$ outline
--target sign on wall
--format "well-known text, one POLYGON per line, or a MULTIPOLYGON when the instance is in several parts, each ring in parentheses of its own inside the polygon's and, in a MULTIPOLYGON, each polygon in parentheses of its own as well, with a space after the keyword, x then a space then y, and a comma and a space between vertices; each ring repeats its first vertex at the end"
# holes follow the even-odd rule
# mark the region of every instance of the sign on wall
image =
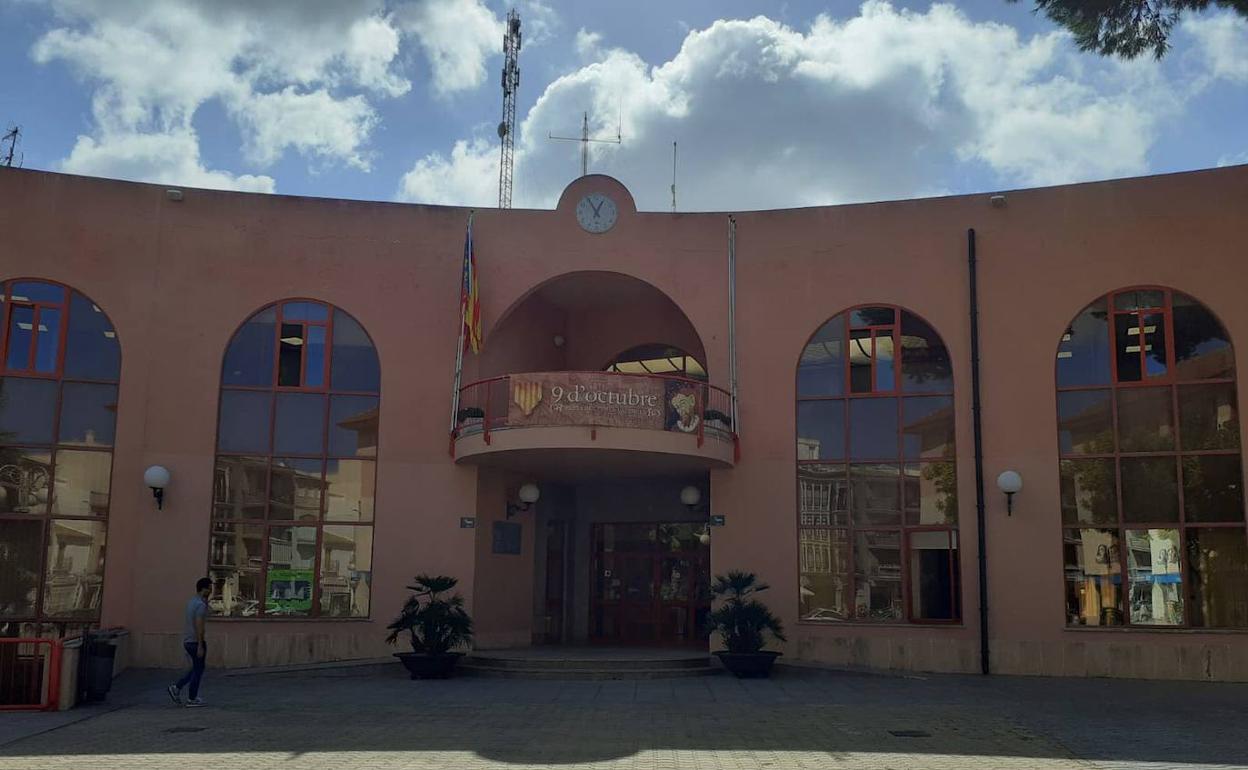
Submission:
POLYGON ((602 373, 555 372, 546 373, 510 375, 511 396, 508 408, 508 425, 514 427, 575 425, 666 430, 693 433, 698 430, 702 412, 701 404, 703 385, 661 378, 602 373))

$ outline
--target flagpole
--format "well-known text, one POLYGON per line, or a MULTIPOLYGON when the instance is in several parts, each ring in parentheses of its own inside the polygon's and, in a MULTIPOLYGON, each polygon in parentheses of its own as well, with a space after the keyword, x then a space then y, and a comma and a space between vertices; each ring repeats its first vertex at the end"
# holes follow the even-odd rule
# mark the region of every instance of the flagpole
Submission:
POLYGON ((460 280, 459 329, 454 378, 452 405, 450 421, 450 434, 453 441, 458 422, 458 417, 465 337, 465 304, 468 299, 465 285, 469 263, 472 233, 472 223, 474 210, 470 210, 467 227, 467 239, 462 259, 461 276, 460 280))

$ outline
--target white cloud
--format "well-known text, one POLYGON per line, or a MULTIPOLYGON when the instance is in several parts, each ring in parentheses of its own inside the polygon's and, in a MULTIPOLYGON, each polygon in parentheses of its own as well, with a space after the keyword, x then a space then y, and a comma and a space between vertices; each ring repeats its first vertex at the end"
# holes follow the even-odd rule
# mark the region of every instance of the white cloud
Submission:
POLYGON ((427 202, 439 202, 465 199, 478 204, 497 202, 499 175, 499 152, 497 146, 484 139, 456 141, 449 158, 435 152, 418 161, 401 179, 399 197, 404 200, 427 202))
POLYGON ((1234 81, 1248 81, 1248 20, 1238 13, 1228 12, 1202 15, 1190 14, 1182 21, 1181 30, 1194 38, 1195 47, 1213 76, 1234 81))
POLYGON ((526 0, 521 16, 522 28, 522 48, 526 49, 543 45, 554 38, 561 25, 561 20, 555 10, 540 0, 526 0))
POLYGON ((502 22, 478 0, 424 0, 402 6, 394 13, 398 23, 417 38, 431 66, 435 91, 443 95, 480 86, 486 79, 485 59, 500 51, 503 32, 502 22))
POLYGON ((139 180, 174 185, 270 193, 275 192, 275 180, 269 176, 239 175, 205 169, 199 158, 198 140, 193 131, 178 130, 164 133, 111 133, 103 141, 80 135, 65 164, 66 170, 79 174, 139 180))
POLYGON ((205 171, 193 121, 206 103, 218 102, 239 128, 245 160, 259 169, 269 167, 290 150, 323 164, 342 163, 365 171, 370 167, 367 146, 379 119, 373 101, 405 95, 413 86, 404 68, 403 42, 408 41, 424 55, 435 90, 444 95, 479 85, 484 80, 484 62, 496 46, 498 22, 480 0, 267 0, 261 3, 241 0, 41 0, 53 10, 57 23, 34 44, 31 55, 40 63, 66 62, 93 86, 93 129, 61 164, 69 172, 169 181, 170 173, 188 173, 215 186, 274 186, 271 178, 205 171), (491 45, 483 46, 488 31, 491 45))
MULTIPOLYGON (((576 173, 578 147, 546 140, 547 132, 566 133, 584 109, 590 111, 593 132, 614 135, 618 111, 623 107, 623 146, 591 145, 591 170, 616 175, 629 186, 643 208, 662 210, 670 206, 671 142, 680 142, 679 196, 682 210, 808 205, 933 194, 948 186, 963 164, 985 168, 1002 186, 1057 183, 1142 173, 1161 123, 1182 109, 1183 89, 1165 79, 1155 61, 1123 62, 1078 53, 1063 32, 1024 37, 1008 25, 973 21, 952 5, 934 5, 924 13, 898 9, 884 1, 868 0, 851 19, 819 18, 804 32, 767 18, 722 20, 687 35, 677 55, 654 67, 627 50, 604 49, 591 32, 577 33, 578 51, 594 54, 588 64, 548 85, 519 128, 515 198, 518 206, 550 206, 576 173)), ((489 141, 458 143, 450 158, 429 156, 416 169, 438 168, 436 181, 425 174, 406 177, 399 197, 432 202, 486 205, 492 197, 477 176, 498 151, 489 141)))
POLYGON ((603 37, 600 33, 588 31, 584 28, 579 28, 574 39, 574 48, 580 58, 584 61, 595 61, 600 59, 603 54, 601 44, 603 37))

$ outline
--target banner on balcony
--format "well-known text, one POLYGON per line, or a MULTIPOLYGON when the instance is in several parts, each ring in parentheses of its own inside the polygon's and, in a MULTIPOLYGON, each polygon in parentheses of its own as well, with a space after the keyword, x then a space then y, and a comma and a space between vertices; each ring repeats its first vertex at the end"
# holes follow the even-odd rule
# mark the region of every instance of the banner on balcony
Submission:
POLYGON ((697 432, 701 418, 701 386, 694 383, 659 378, 608 373, 553 372, 510 375, 510 399, 508 409, 508 425, 514 427, 561 426, 574 425, 634 428, 692 433, 697 432))

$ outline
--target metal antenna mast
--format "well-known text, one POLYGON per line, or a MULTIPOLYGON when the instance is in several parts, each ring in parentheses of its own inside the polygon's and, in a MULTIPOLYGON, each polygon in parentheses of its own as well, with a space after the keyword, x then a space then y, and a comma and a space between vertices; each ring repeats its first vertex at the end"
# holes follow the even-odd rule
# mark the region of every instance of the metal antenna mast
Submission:
POLYGON ((0 139, 0 143, 8 142, 8 149, 3 161, 0 165, 11 168, 13 165, 15 150, 17 144, 19 140, 21 131, 20 126, 14 126, 0 139))
POLYGON ((501 146, 499 189, 499 208, 511 208, 514 165, 514 146, 516 99, 519 82, 518 58, 521 47, 521 22, 517 11, 513 8, 507 15, 503 43, 504 61, 501 80, 503 95, 503 108, 502 119, 497 129, 501 146))
POLYGON ((617 126, 617 136, 613 139, 593 138, 589 137, 588 114, 586 111, 583 115, 582 137, 570 137, 554 136, 548 133, 548 138, 553 140, 576 141, 582 143, 582 153, 581 176, 588 175, 588 146, 590 142, 622 144, 622 119, 620 126, 617 126))

